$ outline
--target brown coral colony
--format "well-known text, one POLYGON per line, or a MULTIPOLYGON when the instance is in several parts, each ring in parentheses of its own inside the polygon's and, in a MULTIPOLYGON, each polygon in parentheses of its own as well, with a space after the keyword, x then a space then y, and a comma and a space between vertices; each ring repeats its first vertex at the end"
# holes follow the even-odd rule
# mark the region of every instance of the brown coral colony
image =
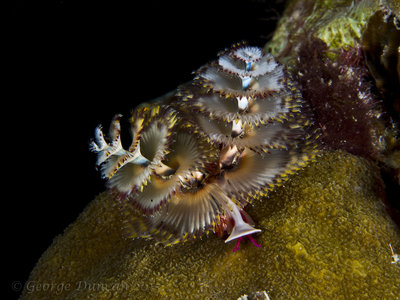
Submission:
POLYGON ((133 142, 127 151, 121 144, 119 115, 115 117, 112 123, 109 136, 105 139, 100 126, 96 130, 96 138, 91 147, 98 155, 98 163, 103 177, 108 179, 107 187, 116 193, 122 205, 140 213, 140 217, 127 213, 123 214, 132 237, 147 237, 168 245, 210 231, 229 234, 226 242, 260 231, 243 209, 252 199, 259 199, 269 190, 283 181, 290 173, 294 172, 315 156, 314 137, 309 133, 312 123, 299 92, 294 86, 286 69, 259 48, 239 44, 219 54, 219 59, 199 69, 193 81, 180 87, 175 94, 154 103, 141 105, 134 111, 130 120, 133 142))

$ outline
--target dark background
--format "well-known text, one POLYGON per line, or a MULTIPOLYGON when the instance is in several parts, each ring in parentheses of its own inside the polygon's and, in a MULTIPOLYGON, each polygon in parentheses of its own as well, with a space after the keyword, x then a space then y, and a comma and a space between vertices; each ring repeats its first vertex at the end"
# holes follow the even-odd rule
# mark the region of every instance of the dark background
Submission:
POLYGON ((62 234, 65 228, 74 221, 87 204, 99 193, 104 190, 104 184, 94 167, 96 156, 88 151, 88 144, 96 126, 101 123, 107 128, 114 114, 121 113, 126 117, 136 105, 166 93, 192 78, 191 72, 215 58, 218 51, 244 40, 255 46, 263 46, 270 37, 284 5, 283 1, 229 0, 215 0, 175 2, 150 0, 128 2, 83 0, 43 1, 15 1, 6 21, 6 39, 3 45, 8 50, 5 59, 8 66, 6 73, 7 107, 3 107, 3 168, 7 179, 3 185, 4 232, 9 240, 5 245, 9 253, 11 264, 7 274, 9 291, 14 281, 24 284, 37 261, 56 235, 62 234))

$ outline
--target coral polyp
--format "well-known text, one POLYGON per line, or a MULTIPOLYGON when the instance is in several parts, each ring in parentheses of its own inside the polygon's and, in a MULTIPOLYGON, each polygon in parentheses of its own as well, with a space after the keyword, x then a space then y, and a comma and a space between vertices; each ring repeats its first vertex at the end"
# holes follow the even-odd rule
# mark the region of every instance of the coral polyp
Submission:
POLYGON ((98 153, 98 163, 103 177, 108 180, 107 187, 114 192, 121 206, 125 224, 132 237, 146 237, 168 245, 211 231, 229 234, 226 242, 259 232, 251 218, 244 210, 245 206, 253 200, 261 201, 261 196, 285 180, 289 174, 294 172, 315 156, 315 136, 312 132, 312 119, 307 108, 290 76, 290 72, 270 55, 257 48, 241 43, 220 53, 218 59, 199 69, 194 80, 178 88, 176 92, 150 104, 143 104, 134 111, 130 120, 133 141, 129 149, 123 149, 120 136, 120 114, 114 118, 108 137, 104 137, 100 126, 96 130, 96 138, 91 147, 93 151, 98 153))

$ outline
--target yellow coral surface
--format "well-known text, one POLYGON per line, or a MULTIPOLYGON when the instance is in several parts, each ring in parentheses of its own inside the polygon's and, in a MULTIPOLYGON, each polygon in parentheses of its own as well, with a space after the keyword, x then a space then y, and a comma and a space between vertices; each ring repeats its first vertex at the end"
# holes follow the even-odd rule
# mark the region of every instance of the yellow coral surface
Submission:
POLYGON ((136 299, 169 298, 203 298, 236 299, 242 295, 266 290, 271 299, 308 298, 337 299, 400 299, 400 264, 391 264, 390 242, 395 252, 400 253, 400 233, 387 214, 380 198, 379 170, 372 164, 361 158, 337 151, 325 153, 302 171, 261 201, 257 201, 246 209, 263 232, 253 237, 263 246, 259 249, 247 241, 242 242, 239 251, 233 253, 234 243, 225 244, 223 240, 212 234, 202 238, 165 248, 150 241, 141 239, 132 240, 123 238, 121 216, 109 195, 105 192, 97 197, 62 235, 56 238, 48 250, 42 256, 27 282, 21 299, 136 299))

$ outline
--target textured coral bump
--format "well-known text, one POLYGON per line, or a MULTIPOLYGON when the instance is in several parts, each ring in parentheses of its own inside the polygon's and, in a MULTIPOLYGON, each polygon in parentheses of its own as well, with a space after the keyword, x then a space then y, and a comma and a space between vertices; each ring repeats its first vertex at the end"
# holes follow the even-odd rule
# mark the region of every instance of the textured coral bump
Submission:
POLYGON ((260 48, 239 44, 221 52, 217 60, 206 65, 198 70, 193 81, 178 88, 174 94, 165 96, 156 102, 142 105, 135 110, 130 119, 133 144, 127 149, 122 148, 120 133, 120 114, 112 122, 109 135, 104 138, 101 127, 96 128, 95 140, 90 148, 98 154, 98 164, 103 177, 108 180, 107 187, 114 193, 130 237, 144 237, 169 245, 213 231, 221 236, 227 234, 226 242, 238 239, 238 247, 242 237, 247 236, 258 246, 251 235, 260 231, 243 208, 251 201, 265 201, 264 195, 315 156, 314 135, 310 134, 312 122, 300 94, 290 78, 290 73, 270 55, 263 52, 260 48))

